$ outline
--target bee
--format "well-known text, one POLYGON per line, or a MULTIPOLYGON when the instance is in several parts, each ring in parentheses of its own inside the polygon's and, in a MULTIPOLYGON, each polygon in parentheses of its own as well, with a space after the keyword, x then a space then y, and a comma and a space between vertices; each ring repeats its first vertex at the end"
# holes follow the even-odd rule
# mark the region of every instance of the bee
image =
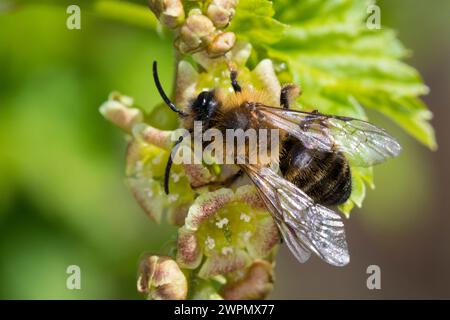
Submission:
MULTIPOLYGON (((253 164, 247 163, 238 165, 239 171, 225 180, 229 183, 245 173, 255 186, 259 194, 277 225, 282 238, 298 261, 305 262, 312 252, 331 265, 342 266, 348 264, 350 260, 343 222, 340 215, 327 207, 344 203, 350 196, 352 187, 350 163, 354 166, 369 167, 383 162, 398 155, 401 150, 400 144, 385 131, 368 122, 353 118, 290 109, 300 91, 296 85, 283 85, 280 95, 280 107, 268 106, 263 92, 244 90, 238 83, 236 70, 230 70, 230 80, 234 93, 225 96, 218 90, 202 91, 186 111, 178 109, 165 94, 158 77, 156 61, 153 63, 153 73, 155 84, 162 98, 169 107, 181 117, 183 126, 192 133, 193 121, 201 121, 205 130, 215 128, 224 131, 228 129, 247 129, 274 128, 279 130, 280 140, 279 173, 270 166, 260 163, 253 164)), ((166 167, 165 182, 165 192, 169 193, 168 183, 173 154, 185 136, 181 136, 174 146, 166 167)))

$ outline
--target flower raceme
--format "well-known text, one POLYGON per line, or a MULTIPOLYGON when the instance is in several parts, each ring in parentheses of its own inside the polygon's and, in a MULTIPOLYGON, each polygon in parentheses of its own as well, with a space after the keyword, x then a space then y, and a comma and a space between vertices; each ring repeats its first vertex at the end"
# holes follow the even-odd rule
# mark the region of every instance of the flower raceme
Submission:
MULTIPOLYGON (((304 9, 305 1, 229 0, 147 0, 161 26, 173 31, 176 54, 173 102, 182 110, 188 110, 193 98, 203 91, 219 88, 230 92, 229 65, 239 70, 239 79, 248 89, 267 92, 268 105, 279 105, 280 81, 300 83, 305 93, 298 102, 301 109, 366 119, 362 105, 379 109, 428 146, 435 147, 433 131, 427 122, 432 115, 416 97, 427 91, 416 71, 399 61, 406 52, 390 30, 367 32, 363 26, 366 10, 364 1, 344 0, 333 6, 315 0, 309 11, 304 9)), ((241 186, 217 188, 209 187, 227 175, 227 163, 256 160, 242 152, 242 145, 261 146, 266 133, 233 132, 229 135, 199 128, 190 138, 184 139, 179 152, 171 154, 171 147, 186 131, 168 131, 155 128, 152 115, 162 120, 169 110, 156 107, 150 115, 133 105, 133 99, 113 92, 100 109, 103 116, 124 131, 129 138, 126 156, 126 181, 135 199, 151 219, 158 223, 165 221, 178 227, 177 238, 169 253, 147 255, 142 259, 137 289, 149 299, 259 299, 267 297, 273 287, 274 259, 280 238, 272 217, 262 204, 254 187, 243 182, 241 186), (175 161, 169 177, 170 195, 164 193, 165 165, 170 156, 175 161)), ((354 205, 361 206, 368 185, 373 187, 371 168, 352 167, 352 197, 339 208, 348 215, 354 205)), ((269 149, 276 150, 278 142, 274 141, 269 149)), ((276 163, 273 158, 279 152, 272 152, 270 161, 276 163)), ((265 152, 264 148, 253 153, 265 152)))

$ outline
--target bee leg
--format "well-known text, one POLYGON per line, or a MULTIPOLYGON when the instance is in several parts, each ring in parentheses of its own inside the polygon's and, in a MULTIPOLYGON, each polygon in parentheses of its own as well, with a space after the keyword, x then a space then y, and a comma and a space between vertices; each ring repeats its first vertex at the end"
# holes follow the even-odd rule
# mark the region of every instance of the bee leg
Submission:
POLYGON ((178 145, 183 141, 184 137, 185 136, 181 136, 175 143, 173 146, 171 151, 165 168, 164 183, 164 190, 166 195, 170 194, 169 193, 169 185, 170 173, 173 161, 172 157, 176 152, 178 148, 178 145))
POLYGON ((294 84, 287 84, 282 87, 280 95, 280 106, 285 109, 289 109, 291 105, 295 104, 295 101, 301 93, 301 91, 300 87, 294 84))
POLYGON ((235 70, 231 70, 230 73, 230 78, 232 87, 235 92, 241 92, 242 90, 242 89, 237 80, 237 71, 235 70))

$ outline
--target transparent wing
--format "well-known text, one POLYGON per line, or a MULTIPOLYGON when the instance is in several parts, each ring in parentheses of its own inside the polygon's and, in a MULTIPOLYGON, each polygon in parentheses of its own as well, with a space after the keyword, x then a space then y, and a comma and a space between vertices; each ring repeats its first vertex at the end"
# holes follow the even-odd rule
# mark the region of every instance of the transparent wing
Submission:
POLYGON ((259 105, 258 110, 265 115, 265 120, 275 126, 286 131, 291 135, 302 141, 306 148, 324 151, 337 151, 342 152, 353 165, 358 166, 366 167, 381 163, 390 158, 397 156, 401 152, 401 147, 398 142, 385 131, 365 121, 347 117, 331 116, 321 114, 290 110, 259 105))
POLYGON ((345 266, 349 261, 349 256, 345 236, 344 225, 340 216, 331 210, 323 206, 315 204, 311 198, 293 184, 279 176, 276 172, 269 168, 264 168, 260 169, 249 165, 244 165, 244 170, 256 186, 263 200, 270 211, 271 211, 285 242, 298 260, 303 263, 309 258, 311 251, 328 263, 337 266, 345 266))

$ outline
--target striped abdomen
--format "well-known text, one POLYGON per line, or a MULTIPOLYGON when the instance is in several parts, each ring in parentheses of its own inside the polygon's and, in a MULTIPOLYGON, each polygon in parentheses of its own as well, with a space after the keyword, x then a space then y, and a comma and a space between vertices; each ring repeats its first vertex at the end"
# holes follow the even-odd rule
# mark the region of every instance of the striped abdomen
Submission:
POLYGON ((306 149, 298 139, 290 138, 284 145, 284 152, 280 162, 280 168, 284 178, 293 183, 313 199, 317 203, 325 205, 336 205, 344 203, 349 197, 351 193, 351 172, 348 162, 342 154, 306 149))

